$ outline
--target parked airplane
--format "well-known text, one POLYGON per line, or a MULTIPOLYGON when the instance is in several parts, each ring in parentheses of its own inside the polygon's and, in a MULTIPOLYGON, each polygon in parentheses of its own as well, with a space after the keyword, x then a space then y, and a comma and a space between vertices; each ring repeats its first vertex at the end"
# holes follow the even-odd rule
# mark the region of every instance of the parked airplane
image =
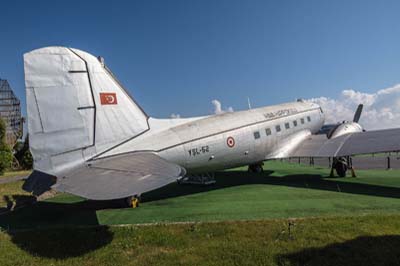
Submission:
POLYGON ((340 158, 355 154, 396 151, 400 149, 400 129, 385 130, 364 132, 358 121, 361 111, 357 111, 354 121, 331 126, 328 134, 317 134, 324 125, 324 113, 320 106, 314 103, 301 101, 248 110, 201 117, 174 119, 157 119, 148 116, 117 80, 101 59, 80 50, 63 47, 47 47, 24 54, 24 60, 29 136, 35 171, 24 185, 24 189, 39 194, 50 187, 60 191, 78 195, 88 199, 101 200, 128 198, 158 188, 190 174, 210 172, 249 164, 249 170, 262 171, 262 162, 271 159, 294 157, 335 157, 335 168, 340 175, 346 174, 346 164, 340 158))

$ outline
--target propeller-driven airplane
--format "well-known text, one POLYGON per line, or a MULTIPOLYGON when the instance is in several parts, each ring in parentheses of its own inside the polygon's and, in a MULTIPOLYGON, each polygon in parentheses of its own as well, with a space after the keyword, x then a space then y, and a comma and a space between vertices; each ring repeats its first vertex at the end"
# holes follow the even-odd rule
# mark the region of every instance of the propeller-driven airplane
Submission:
POLYGON ((35 172, 25 182, 24 189, 37 195, 50 188, 95 200, 128 199, 178 180, 189 174, 195 174, 248 165, 250 171, 262 171, 262 163, 267 160, 292 157, 330 157, 335 159, 334 167, 340 176, 345 175, 347 168, 343 157, 359 154, 396 151, 400 150, 400 129, 365 131, 358 123, 363 106, 359 107, 352 122, 345 121, 339 124, 324 126, 324 112, 316 103, 301 101, 223 114, 181 119, 157 119, 148 116, 123 87, 104 63, 101 57, 97 58, 81 50, 64 47, 46 47, 24 54, 24 63, 29 137, 35 172))

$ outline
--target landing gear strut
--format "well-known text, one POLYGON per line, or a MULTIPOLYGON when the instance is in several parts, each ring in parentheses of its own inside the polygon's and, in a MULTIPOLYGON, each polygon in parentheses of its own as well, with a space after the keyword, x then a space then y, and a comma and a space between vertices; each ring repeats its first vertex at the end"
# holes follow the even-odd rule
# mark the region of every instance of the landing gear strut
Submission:
POLYGON ((252 173, 262 173, 263 171, 263 162, 255 164, 253 164, 248 166, 248 171, 252 173))
POLYGON ((349 157, 341 157, 333 158, 333 161, 331 171, 331 176, 333 176, 333 170, 335 169, 338 176, 341 177, 345 177, 346 175, 347 170, 350 169, 351 171, 352 177, 356 177, 356 176, 352 163, 352 158, 348 156, 349 157))
POLYGON ((334 158, 333 163, 333 167, 336 171, 337 175, 340 177, 345 177, 348 167, 347 163, 345 159, 346 158, 340 157, 338 158, 334 158))

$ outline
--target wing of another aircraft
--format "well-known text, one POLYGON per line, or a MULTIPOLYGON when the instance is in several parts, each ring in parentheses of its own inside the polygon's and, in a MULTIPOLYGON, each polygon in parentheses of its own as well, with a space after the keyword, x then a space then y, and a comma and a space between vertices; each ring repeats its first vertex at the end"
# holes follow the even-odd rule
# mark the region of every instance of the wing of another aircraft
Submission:
POLYGON ((138 152, 92 161, 85 166, 63 177, 58 179, 56 184, 51 187, 61 192, 65 192, 81 196, 88 199, 97 200, 104 200, 122 198, 131 196, 143 193, 161 187, 174 181, 185 174, 185 170, 178 165, 168 162, 155 154, 150 152, 138 152))
POLYGON ((335 157, 348 156, 352 155, 385 152, 400 151, 400 128, 395 129, 379 130, 373 131, 350 133, 332 139, 328 139, 325 135, 311 135, 298 145, 287 157, 335 157))

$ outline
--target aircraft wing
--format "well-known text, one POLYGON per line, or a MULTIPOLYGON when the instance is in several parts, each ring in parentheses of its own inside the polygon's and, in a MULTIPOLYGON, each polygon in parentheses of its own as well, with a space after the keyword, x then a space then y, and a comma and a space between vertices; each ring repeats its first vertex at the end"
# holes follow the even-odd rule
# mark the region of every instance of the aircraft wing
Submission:
POLYGON ((136 153, 126 154, 93 161, 64 177, 58 179, 56 184, 51 187, 61 192, 65 192, 81 196, 88 199, 97 200, 105 200, 123 198, 146 192, 161 187, 174 181, 185 174, 185 170, 178 165, 168 162, 152 152, 138 152, 136 153))
POLYGON ((295 148, 287 157, 337 157, 361 154, 400 151, 400 128, 391 129, 361 132, 347 134, 329 140, 325 135, 312 135, 308 137, 295 148))

